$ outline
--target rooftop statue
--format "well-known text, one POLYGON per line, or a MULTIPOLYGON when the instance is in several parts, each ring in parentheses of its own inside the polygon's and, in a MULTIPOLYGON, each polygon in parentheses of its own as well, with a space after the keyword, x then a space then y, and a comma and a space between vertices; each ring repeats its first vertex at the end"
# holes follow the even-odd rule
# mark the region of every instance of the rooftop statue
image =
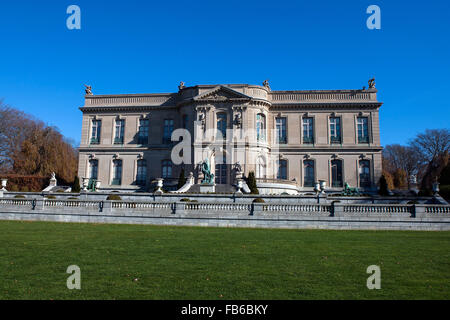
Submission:
POLYGON ((92 95, 92 86, 86 85, 85 84, 86 89, 85 90, 86 95, 92 95))
POLYGON ((373 78, 368 81, 369 89, 375 88, 375 78, 373 78))
POLYGON ((270 90, 269 80, 268 82, 268 80, 264 80, 263 85, 265 87, 269 89, 270 90))
POLYGON ((203 163, 202 162, 201 170, 204 176, 204 179, 202 180, 202 184, 213 184, 214 182, 214 174, 211 173, 209 161, 208 159, 205 159, 203 163))
POLYGON ((186 88, 185 87, 185 83, 182 81, 181 80, 179 87, 178 85, 179 90, 186 88))

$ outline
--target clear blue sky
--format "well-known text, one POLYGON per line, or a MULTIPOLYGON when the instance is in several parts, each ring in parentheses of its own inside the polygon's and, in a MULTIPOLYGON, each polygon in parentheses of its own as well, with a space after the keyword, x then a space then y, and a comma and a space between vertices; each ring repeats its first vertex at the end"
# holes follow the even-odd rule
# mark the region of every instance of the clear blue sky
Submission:
POLYGON ((324 1, 213 1, 93 1, 76 0, 66 1, 26 1, 17 0, 0 2, 0 97, 7 103, 60 128, 63 134, 79 143, 81 127, 81 112, 77 109, 83 104, 84 84, 92 84, 94 94, 175 92, 180 81, 189 85, 217 83, 241 83, 260 84, 265 79, 269 79, 273 90, 314 89, 353 89, 365 87, 369 78, 375 75, 380 101, 384 102, 381 111, 381 130, 382 144, 405 143, 417 133, 429 128, 449 128, 450 110, 449 94, 450 82, 450 1, 382 1, 378 0, 324 1), (81 30, 67 30, 66 25, 66 8, 74 3, 81 8, 81 30), (376 3, 381 9, 381 30, 369 30, 366 26, 366 7, 376 3))

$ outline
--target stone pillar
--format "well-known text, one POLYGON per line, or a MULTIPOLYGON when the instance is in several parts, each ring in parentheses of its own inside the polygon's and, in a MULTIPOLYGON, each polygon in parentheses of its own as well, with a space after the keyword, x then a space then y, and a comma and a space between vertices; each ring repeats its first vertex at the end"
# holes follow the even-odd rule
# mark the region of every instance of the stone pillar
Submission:
POLYGON ((333 201, 332 204, 332 208, 333 216, 336 217, 340 217, 344 216, 344 206, 338 201, 333 201))
POLYGON ((103 200, 103 205, 102 212, 106 212, 110 213, 112 210, 112 202, 108 200, 104 201, 103 200))
POLYGON ((426 212, 425 207, 426 207, 425 205, 415 204, 413 208, 414 212, 413 214, 414 218, 425 218, 426 216, 426 212))
POLYGON ((263 210, 263 205, 265 204, 259 203, 252 203, 251 215, 258 215, 262 214, 263 210))
POLYGON ((45 199, 36 199, 36 203, 35 210, 43 210, 45 207, 45 199))
POLYGON ((182 202, 175 202, 174 205, 173 209, 172 214, 182 214, 186 213, 186 203, 182 202))

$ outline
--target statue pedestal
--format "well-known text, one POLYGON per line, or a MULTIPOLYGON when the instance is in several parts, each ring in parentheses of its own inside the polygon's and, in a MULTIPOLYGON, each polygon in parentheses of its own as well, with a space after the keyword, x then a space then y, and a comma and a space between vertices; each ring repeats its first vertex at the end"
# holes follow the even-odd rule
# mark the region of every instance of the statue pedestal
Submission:
POLYGON ((213 184, 200 184, 200 193, 214 193, 215 191, 215 185, 213 184))

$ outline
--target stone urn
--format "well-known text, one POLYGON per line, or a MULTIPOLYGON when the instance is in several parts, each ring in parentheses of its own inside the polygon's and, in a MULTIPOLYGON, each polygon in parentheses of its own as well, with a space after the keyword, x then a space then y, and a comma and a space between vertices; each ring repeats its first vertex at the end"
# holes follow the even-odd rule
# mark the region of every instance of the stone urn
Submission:
POLYGON ((323 194, 325 192, 326 182, 325 180, 321 180, 319 181, 320 189, 321 193, 323 194))
POLYGON ((0 190, 6 191, 7 181, 8 179, 3 178, 2 180, 1 178, 1 185, 2 189, 0 190))
POLYGON ((243 179, 238 179, 237 182, 237 190, 236 192, 238 193, 242 193, 243 183, 243 179))
POLYGON ((155 180, 157 181, 156 187, 157 185, 157 190, 154 192, 162 193, 163 191, 162 192, 163 183, 164 179, 163 178, 159 178, 155 180))
POLYGON ((315 184, 314 191, 318 193, 318 191, 319 193, 321 189, 320 188, 320 182, 316 182, 315 184))
POLYGON ((87 189, 89 182, 89 178, 82 178, 83 182, 82 181, 83 191, 87 191, 87 189))

